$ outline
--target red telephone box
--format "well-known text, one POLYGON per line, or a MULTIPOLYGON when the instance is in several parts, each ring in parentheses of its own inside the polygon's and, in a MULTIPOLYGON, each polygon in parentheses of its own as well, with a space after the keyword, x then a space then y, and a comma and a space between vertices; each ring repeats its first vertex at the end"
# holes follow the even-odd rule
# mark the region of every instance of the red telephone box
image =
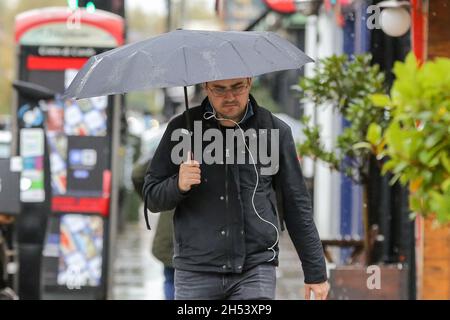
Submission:
MULTIPOLYGON (((72 299, 78 297, 85 299, 105 299, 109 288, 110 272, 117 217, 117 178, 120 119, 121 100, 116 97, 101 97, 77 101, 73 100, 62 100, 57 93, 54 99, 41 101, 35 106, 25 103, 19 93, 17 109, 19 149, 24 163, 22 177, 30 180, 29 188, 21 191, 21 200, 24 207, 24 217, 29 211, 47 215, 47 228, 43 242, 41 280, 41 298, 72 299), (42 124, 30 123, 32 110, 42 114, 42 124), (36 157, 45 155, 49 160, 49 170, 45 170, 36 157), (42 143, 42 147, 36 148, 42 155, 32 154, 31 146, 42 143)), ((42 86, 62 94, 77 72, 90 57, 124 44, 124 20, 120 16, 100 10, 90 13, 83 9, 74 10, 56 7, 27 11, 17 16, 15 37, 18 48, 18 79, 42 86)))

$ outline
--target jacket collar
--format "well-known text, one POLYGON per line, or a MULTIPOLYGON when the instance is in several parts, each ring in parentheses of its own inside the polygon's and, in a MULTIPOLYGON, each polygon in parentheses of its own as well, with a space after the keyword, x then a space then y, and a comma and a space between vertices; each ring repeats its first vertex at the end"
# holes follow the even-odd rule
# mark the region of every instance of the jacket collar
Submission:
MULTIPOLYGON (((242 122, 242 123, 246 123, 249 119, 256 115, 259 107, 256 101, 252 95, 250 93, 249 98, 249 103, 248 105, 249 109, 245 117, 242 122)), ((203 112, 203 113, 208 112, 213 112, 213 108, 207 96, 202 102, 201 104, 203 112)))

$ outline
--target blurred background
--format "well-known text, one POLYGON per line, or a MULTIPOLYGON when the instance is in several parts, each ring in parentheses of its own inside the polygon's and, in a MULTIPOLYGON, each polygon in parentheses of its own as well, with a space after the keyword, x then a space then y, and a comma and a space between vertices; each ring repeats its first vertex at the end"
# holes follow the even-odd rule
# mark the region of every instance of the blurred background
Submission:
MULTIPOLYGON (((252 92, 257 101, 290 125, 299 150, 299 156, 313 201, 315 218, 326 254, 331 287, 330 299, 450 299, 450 232, 448 227, 435 228, 434 223, 419 216, 411 217, 408 186, 388 183, 391 177, 383 175, 375 157, 361 156, 359 180, 341 168, 333 167, 312 148, 313 134, 307 126, 316 128, 324 150, 332 152, 341 146, 337 139, 356 120, 351 117, 359 111, 338 112, 342 96, 349 98, 348 105, 364 104, 357 99, 375 93, 388 93, 398 76, 393 72, 394 63, 404 61, 410 51, 422 63, 433 58, 450 56, 450 34, 446 25, 450 8, 447 0, 378 1, 374 0, 112 0, 12 0, 0 2, 0 272, 1 299, 166 299, 164 265, 152 252, 155 230, 147 231, 143 222, 142 201, 132 182, 133 168, 149 162, 169 120, 184 110, 183 88, 171 88, 75 101, 62 99, 61 94, 90 56, 175 29, 273 31, 283 36, 317 61, 303 69, 278 72, 255 78, 252 92), (332 79, 345 76, 341 83, 332 79), (316 80, 302 83, 303 78, 316 80)), ((283 233, 280 242, 280 266, 277 270, 277 299, 303 299, 303 278, 300 262, 287 234, 283 233)), ((205 97, 200 86, 188 87, 190 106, 198 105, 205 97)), ((359 135, 365 140, 368 126, 360 125, 359 135)), ((160 215, 151 214, 151 224, 156 226, 160 215)), ((360 111, 361 117, 371 112, 360 111)))

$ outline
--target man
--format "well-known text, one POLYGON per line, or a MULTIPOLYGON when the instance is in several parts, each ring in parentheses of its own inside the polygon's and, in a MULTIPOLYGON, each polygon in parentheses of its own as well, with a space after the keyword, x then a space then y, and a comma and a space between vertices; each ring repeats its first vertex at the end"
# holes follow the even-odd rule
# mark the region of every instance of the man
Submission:
MULTIPOLYGON (((324 256, 319 236, 314 223, 309 196, 305 186, 292 135, 289 126, 258 105, 250 93, 252 81, 249 77, 204 83, 207 96, 200 106, 190 109, 189 114, 192 122, 201 121, 202 132, 214 127, 225 135, 227 130, 256 130, 258 140, 263 138, 260 129, 278 129, 279 165, 272 175, 259 174, 263 166, 258 157, 249 154, 244 164, 227 161, 210 164, 189 160, 179 165, 174 163, 172 152, 178 141, 172 141, 172 132, 186 127, 184 114, 174 118, 169 124, 146 175, 143 191, 149 209, 154 212, 175 209, 174 220, 175 243, 173 260, 175 269, 175 299, 274 299, 276 282, 275 269, 277 263, 279 229, 273 194, 273 182, 277 180, 277 189, 281 191, 279 199, 282 204, 284 222, 301 260, 305 276, 305 298, 309 299, 312 291, 317 299, 326 299, 328 288, 324 256)), ((226 157, 233 157, 238 153, 227 146, 223 150, 226 157)), ((203 142, 200 155, 193 149, 196 160, 207 151, 203 142)), ((246 142, 244 153, 251 151, 246 142)), ((196 132, 193 138, 200 139, 196 132)))

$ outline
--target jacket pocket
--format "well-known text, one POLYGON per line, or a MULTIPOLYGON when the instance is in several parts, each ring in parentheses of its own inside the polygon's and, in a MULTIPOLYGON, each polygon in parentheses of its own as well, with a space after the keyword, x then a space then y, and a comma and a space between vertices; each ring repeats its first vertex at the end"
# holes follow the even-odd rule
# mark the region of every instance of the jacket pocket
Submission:
POLYGON ((182 244, 182 242, 179 225, 179 217, 178 208, 176 208, 174 213, 173 220, 173 221, 174 240, 175 240, 174 246, 181 250, 182 244))
POLYGON ((281 217, 280 218, 280 213, 278 210, 277 202, 276 198, 275 191, 274 191, 270 193, 269 198, 270 203, 273 211, 276 217, 277 226, 280 227, 281 217))
POLYGON ((265 238, 275 239, 276 233, 274 226, 279 230, 277 215, 273 205, 268 194, 267 193, 261 194, 257 193, 255 197, 255 206, 258 214, 257 216, 252 207, 253 220, 252 220, 257 230, 255 231, 265 238))

